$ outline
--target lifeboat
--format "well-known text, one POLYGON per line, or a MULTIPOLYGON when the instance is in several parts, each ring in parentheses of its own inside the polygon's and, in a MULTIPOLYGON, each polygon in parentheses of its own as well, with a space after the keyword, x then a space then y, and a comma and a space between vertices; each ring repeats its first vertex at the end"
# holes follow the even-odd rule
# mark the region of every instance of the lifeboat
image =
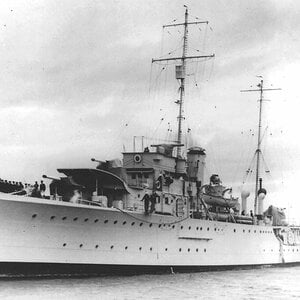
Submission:
POLYGON ((220 184, 215 185, 209 184, 210 185, 205 185, 201 187, 200 191, 200 195, 203 201, 208 205, 221 207, 225 207, 232 208, 237 206, 238 204, 238 198, 235 198, 230 195, 226 195, 226 193, 231 193, 232 189, 230 188, 226 188, 220 184))
POLYGON ((238 204, 238 198, 232 198, 234 197, 227 198, 220 196, 216 195, 212 195, 204 193, 202 193, 201 196, 203 201, 208 205, 223 207, 233 208, 234 207, 238 204))

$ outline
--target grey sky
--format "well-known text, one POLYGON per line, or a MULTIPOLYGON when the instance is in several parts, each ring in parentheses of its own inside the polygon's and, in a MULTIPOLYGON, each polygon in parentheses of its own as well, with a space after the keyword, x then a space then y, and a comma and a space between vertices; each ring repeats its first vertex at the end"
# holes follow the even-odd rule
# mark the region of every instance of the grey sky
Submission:
MULTIPOLYGON (((43 173, 56 175, 55 168, 91 166, 90 158, 110 159, 119 156, 124 146, 130 150, 133 135, 164 137, 168 126, 176 127, 176 86, 172 66, 158 78, 163 82, 157 87, 156 79, 162 66, 150 66, 151 59, 160 55, 162 36, 162 25, 184 16, 183 3, 189 6, 191 15, 210 22, 206 40, 203 46, 205 27, 195 35, 196 41, 190 43, 190 53, 196 48, 207 54, 216 53, 215 60, 197 64, 198 75, 189 77, 191 87, 185 104, 186 126, 192 128, 193 140, 207 149, 209 171, 221 173, 224 183, 236 184, 241 181, 255 147, 256 136, 249 132, 256 129, 258 94, 241 94, 239 90, 254 86, 258 81, 257 75, 264 75, 266 85, 280 86, 284 91, 265 96, 273 102, 266 102, 266 124, 269 129, 266 135, 266 160, 272 172, 270 187, 278 193, 292 187, 300 170, 298 132, 299 125, 298 84, 300 61, 300 27, 299 18, 300 4, 296 1, 265 0, 261 1, 211 1, 1 1, 0 6, 0 87, 1 93, 0 128, 2 135, 0 146, 1 156, 1 178, 31 181, 39 179, 43 173), (152 88, 149 95, 150 74, 152 88), (161 118, 165 119, 159 127, 161 118)), ((174 32, 164 34, 164 53, 173 50, 180 35, 174 32)), ((197 70, 192 65, 191 72, 197 70)))

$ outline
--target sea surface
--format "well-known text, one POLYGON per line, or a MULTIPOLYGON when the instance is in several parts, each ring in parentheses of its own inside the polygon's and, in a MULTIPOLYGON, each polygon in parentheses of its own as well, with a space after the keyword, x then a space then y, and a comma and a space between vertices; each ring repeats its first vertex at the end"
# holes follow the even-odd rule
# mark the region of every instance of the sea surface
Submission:
POLYGON ((176 274, 154 275, 145 275, 122 277, 103 277, 76 279, 49 279, 3 280, 0 281, 0 299, 49 299, 53 300, 64 299, 170 299, 174 300, 177 299, 300 299, 300 267, 265 268, 246 270, 242 270, 211 272, 176 274))

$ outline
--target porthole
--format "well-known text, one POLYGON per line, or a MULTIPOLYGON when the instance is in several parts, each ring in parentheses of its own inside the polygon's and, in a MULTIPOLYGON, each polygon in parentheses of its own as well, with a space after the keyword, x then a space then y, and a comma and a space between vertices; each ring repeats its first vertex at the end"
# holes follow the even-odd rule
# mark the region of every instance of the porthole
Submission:
POLYGON ((78 217, 76 217, 72 219, 74 220, 72 221, 77 221, 78 219, 78 217))
POLYGON ((80 244, 79 247, 82 248, 83 246, 83 244, 80 244))
POLYGON ((140 252, 142 249, 142 247, 139 247, 140 252))
POLYGON ((105 220, 104 222, 105 224, 108 223, 108 220, 105 220))
POLYGON ((139 225, 140 227, 143 226, 143 223, 140 223, 139 225))
POLYGON ((118 221, 116 221, 118 220, 114 221, 114 224, 117 224, 118 221))
POLYGON ((191 230, 191 226, 190 225, 188 229, 191 230))
POLYGON ((66 247, 67 244, 65 243, 64 242, 63 247, 66 247))
POLYGON ((129 249, 128 248, 128 246, 125 246, 125 250, 129 249))
POLYGON ((208 226, 207 231, 209 231, 209 227, 208 226))
POLYGON ((175 225, 173 225, 172 227, 174 230, 175 226, 175 225))
POLYGON ((200 231, 202 231, 202 229, 204 228, 200 227, 200 231))
POLYGON ((181 226, 181 229, 183 229, 183 226, 181 226))
POLYGON ((245 233, 245 229, 243 229, 243 233, 245 233))
POLYGON ((234 229, 233 232, 236 232, 236 229, 234 229))
POLYGON ((204 249, 204 252, 206 252, 206 249, 204 249))
POLYGON ((165 248, 165 251, 168 251, 168 248, 165 248))
POLYGON ((251 231, 252 230, 248 230, 249 234, 251 231))
POLYGON ((199 227, 196 227, 196 230, 199 230, 199 227))
POLYGON ((134 156, 134 162, 136 163, 140 163, 142 159, 141 156, 142 155, 137 154, 135 155, 134 156))
POLYGON ((154 248, 150 247, 150 251, 154 250, 152 249, 154 248))
POLYGON ((135 222, 133 222, 132 221, 131 226, 134 226, 135 224, 135 222))
POLYGON ((162 224, 161 225, 160 223, 158 227, 161 228, 162 224))
POLYGON ((256 230, 254 230, 254 233, 256 233, 256 230))
POLYGON ((188 248, 187 251, 190 252, 190 248, 188 248))
POLYGON ((150 222, 149 227, 152 227, 154 225, 151 223, 150 222))
POLYGON ((62 219, 62 220, 66 220, 67 218, 65 215, 62 219))
POLYGON ((217 231, 217 228, 214 228, 214 231, 217 231))
POLYGON ((95 245, 96 250, 99 246, 100 245, 95 245))
POLYGON ((179 252, 183 251, 181 250, 183 249, 179 248, 179 252))
POLYGON ((95 218, 94 223, 96 223, 100 220, 98 219, 96 219, 95 218))
POLYGON ((90 219, 87 218, 83 220, 85 221, 83 222, 86 222, 90 219))
POLYGON ((33 213, 32 218, 34 218, 38 215, 36 214, 34 214, 33 213))
POLYGON ((196 252, 198 252, 198 248, 196 248, 196 252))
POLYGON ((113 249, 114 247, 115 246, 111 245, 110 249, 113 249))
POLYGON ((127 222, 125 221, 121 224, 125 225, 127 222))
POLYGON ((53 220, 55 219, 55 216, 51 216, 50 219, 53 220))

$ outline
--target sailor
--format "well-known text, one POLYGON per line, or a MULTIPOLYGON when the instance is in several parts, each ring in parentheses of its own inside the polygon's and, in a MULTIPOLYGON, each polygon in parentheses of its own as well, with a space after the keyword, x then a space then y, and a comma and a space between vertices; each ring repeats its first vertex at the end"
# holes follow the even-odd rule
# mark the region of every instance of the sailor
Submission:
POLYGON ((34 188, 37 190, 39 186, 37 181, 35 181, 34 188))
POLYGON ((41 196, 43 199, 45 196, 46 186, 43 182, 42 179, 39 187, 41 196))
POLYGON ((143 195, 142 201, 144 201, 144 206, 145 214, 147 215, 149 210, 149 206, 150 198, 148 191, 146 190, 147 186, 145 183, 144 187, 145 191, 144 197, 143 195))
POLYGON ((78 190, 76 189, 75 188, 74 193, 70 200, 71 203, 79 203, 79 201, 81 196, 78 190))
POLYGON ((254 211, 250 210, 250 215, 253 219, 254 214, 253 216, 253 212, 254 211))
POLYGON ((39 197, 40 195, 39 189, 38 188, 39 186, 37 181, 35 181, 35 183, 31 192, 31 197, 39 197))
POLYGON ((151 195, 150 199, 151 205, 150 209, 150 213, 153 213, 155 210, 156 199, 158 196, 156 192, 155 192, 151 195))

